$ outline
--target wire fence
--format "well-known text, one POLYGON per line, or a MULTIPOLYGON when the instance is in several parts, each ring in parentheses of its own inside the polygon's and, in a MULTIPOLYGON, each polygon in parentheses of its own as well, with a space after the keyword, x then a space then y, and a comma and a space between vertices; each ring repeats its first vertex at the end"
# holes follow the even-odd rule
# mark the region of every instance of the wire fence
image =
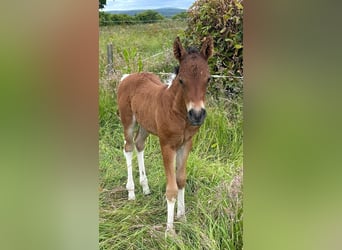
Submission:
MULTIPOLYGON (((113 58, 113 48, 112 44, 107 44, 107 65, 105 66, 106 70, 108 76, 112 75, 114 71, 113 58)), ((212 74, 211 77, 211 78, 224 79, 233 79, 243 81, 243 76, 239 76, 225 75, 212 74)), ((154 54, 153 55, 143 59, 142 62, 144 62, 144 63, 150 60, 151 59, 161 55, 165 55, 166 53, 170 53, 173 51, 170 49, 168 49, 154 54)), ((173 76, 175 74, 172 72, 169 73, 165 72, 154 72, 155 74, 163 76, 169 78, 173 76)))
POLYGON ((185 22, 189 19, 186 18, 179 18, 175 19, 162 19, 158 20, 154 19, 148 20, 100 20, 100 23, 109 24, 128 24, 138 24, 155 23, 164 23, 176 21, 185 22))
MULTIPOLYGON (((238 79, 243 80, 243 77, 237 76, 220 75, 210 75, 212 79, 213 78, 226 78, 230 79, 230 78, 234 79, 238 79)), ((175 73, 173 73, 158 72, 155 74, 162 75, 169 77, 173 75, 175 73)))

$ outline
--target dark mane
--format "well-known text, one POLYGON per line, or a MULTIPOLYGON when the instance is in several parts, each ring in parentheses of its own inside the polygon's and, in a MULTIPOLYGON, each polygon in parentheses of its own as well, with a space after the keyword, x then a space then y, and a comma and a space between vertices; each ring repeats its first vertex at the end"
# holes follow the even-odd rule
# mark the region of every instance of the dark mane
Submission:
POLYGON ((177 76, 179 72, 179 67, 181 66, 178 65, 174 67, 174 72, 177 76))
POLYGON ((195 47, 189 47, 188 49, 187 47, 187 52, 188 54, 199 53, 199 50, 195 47))

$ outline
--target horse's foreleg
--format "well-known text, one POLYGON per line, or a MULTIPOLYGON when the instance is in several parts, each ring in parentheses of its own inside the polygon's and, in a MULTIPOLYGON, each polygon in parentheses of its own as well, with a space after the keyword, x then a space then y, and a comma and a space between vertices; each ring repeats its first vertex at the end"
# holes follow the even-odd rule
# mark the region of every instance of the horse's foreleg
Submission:
POLYGON ((135 196, 134 189, 135 187, 133 177, 132 163, 133 153, 133 135, 135 120, 133 115, 131 123, 129 125, 125 125, 128 123, 123 123, 124 125, 124 132, 125 140, 124 151, 124 155, 126 160, 127 168, 127 174, 128 172, 126 188, 128 192, 128 200, 135 200, 135 196))
POLYGON ((124 151, 125 159, 126 157, 127 169, 127 174, 128 172, 126 188, 128 192, 128 200, 135 200, 135 194, 134 189, 135 187, 133 177, 132 165, 133 151, 129 152, 124 151))
POLYGON ((177 150, 176 161, 176 168, 177 170, 176 175, 176 179, 178 188, 177 203, 177 219, 184 220, 186 219, 185 214, 185 205, 184 198, 186 179, 186 164, 188 156, 192 146, 192 142, 191 140, 187 142, 182 146, 182 147, 177 150))
POLYGON ((174 167, 176 152, 168 145, 161 145, 163 159, 166 177, 167 182, 166 187, 167 210, 167 227, 166 232, 169 232, 174 233, 173 225, 174 219, 174 208, 178 191, 175 174, 175 165, 174 167))
POLYGON ((145 168, 144 161, 144 153, 145 141, 149 134, 146 130, 141 127, 139 127, 139 131, 137 134, 135 141, 135 146, 136 144, 138 162, 140 178, 140 183, 143 189, 143 193, 146 195, 150 194, 150 190, 148 185, 148 181, 145 168))
POLYGON ((145 168, 144 161, 144 151, 138 151, 137 155, 139 168, 140 180, 140 185, 141 185, 143 189, 143 193, 146 195, 147 195, 151 193, 148 185, 148 181, 145 168))

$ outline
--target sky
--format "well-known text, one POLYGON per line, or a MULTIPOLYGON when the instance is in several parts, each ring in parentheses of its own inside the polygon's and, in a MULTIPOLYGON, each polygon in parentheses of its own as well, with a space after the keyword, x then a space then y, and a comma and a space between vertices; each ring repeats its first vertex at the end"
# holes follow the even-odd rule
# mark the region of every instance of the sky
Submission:
POLYGON ((187 9, 196 1, 194 0, 107 0, 107 3, 103 11, 114 10, 122 10, 143 9, 153 9, 167 7, 179 8, 183 9, 187 9))

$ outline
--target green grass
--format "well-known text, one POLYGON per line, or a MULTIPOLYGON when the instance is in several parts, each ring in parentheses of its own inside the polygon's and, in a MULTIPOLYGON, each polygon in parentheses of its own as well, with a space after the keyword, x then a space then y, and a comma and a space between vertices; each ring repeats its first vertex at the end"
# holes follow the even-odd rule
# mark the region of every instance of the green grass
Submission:
MULTIPOLYGON (((169 237, 165 238, 166 221, 165 178, 158 139, 154 136, 148 137, 145 150, 145 165, 152 195, 143 196, 139 181, 137 159, 133 158, 133 171, 136 188, 136 201, 128 201, 125 188, 127 175, 125 160, 123 153, 123 138, 122 127, 117 115, 116 94, 116 86, 121 76, 127 68, 127 61, 114 59, 116 73, 110 77, 105 75, 105 51, 106 43, 110 40, 115 44, 116 52, 134 48, 143 59, 161 51, 165 51, 161 58, 155 57, 144 65, 143 71, 166 72, 173 66, 172 51, 168 52, 176 35, 186 28, 184 24, 171 22, 148 25, 142 25, 105 27, 100 29, 100 78, 99 115, 100 129, 99 134, 100 176, 99 199, 99 243, 100 249, 242 249, 243 218, 242 199, 242 103, 235 103, 234 116, 238 118, 230 121, 231 111, 226 108, 230 106, 230 100, 225 100, 218 102, 208 95, 207 111, 208 115, 198 134, 195 136, 193 148, 189 156, 187 167, 187 182, 185 197, 187 222, 174 222, 177 236, 173 238, 169 237)), ((134 68, 135 58, 131 59, 129 67, 134 68)), ((120 52, 116 57, 121 58, 120 52)))
POLYGON ((113 43, 114 59, 114 65, 119 74, 126 73, 131 73, 128 71, 138 71, 138 63, 140 59, 143 62, 142 71, 157 71, 155 72, 166 70, 168 72, 173 69, 173 65, 176 65, 176 61, 173 57, 172 46, 174 40, 177 35, 181 35, 186 27, 186 23, 182 21, 169 21, 165 22, 149 24, 123 25, 100 27, 100 39, 99 43, 100 51, 100 76, 104 76, 106 60, 106 44, 113 43), (133 54, 135 49, 136 51, 134 58, 130 58, 129 65, 125 61, 124 53, 133 54), (127 66, 130 66, 131 70, 129 70, 127 66))

